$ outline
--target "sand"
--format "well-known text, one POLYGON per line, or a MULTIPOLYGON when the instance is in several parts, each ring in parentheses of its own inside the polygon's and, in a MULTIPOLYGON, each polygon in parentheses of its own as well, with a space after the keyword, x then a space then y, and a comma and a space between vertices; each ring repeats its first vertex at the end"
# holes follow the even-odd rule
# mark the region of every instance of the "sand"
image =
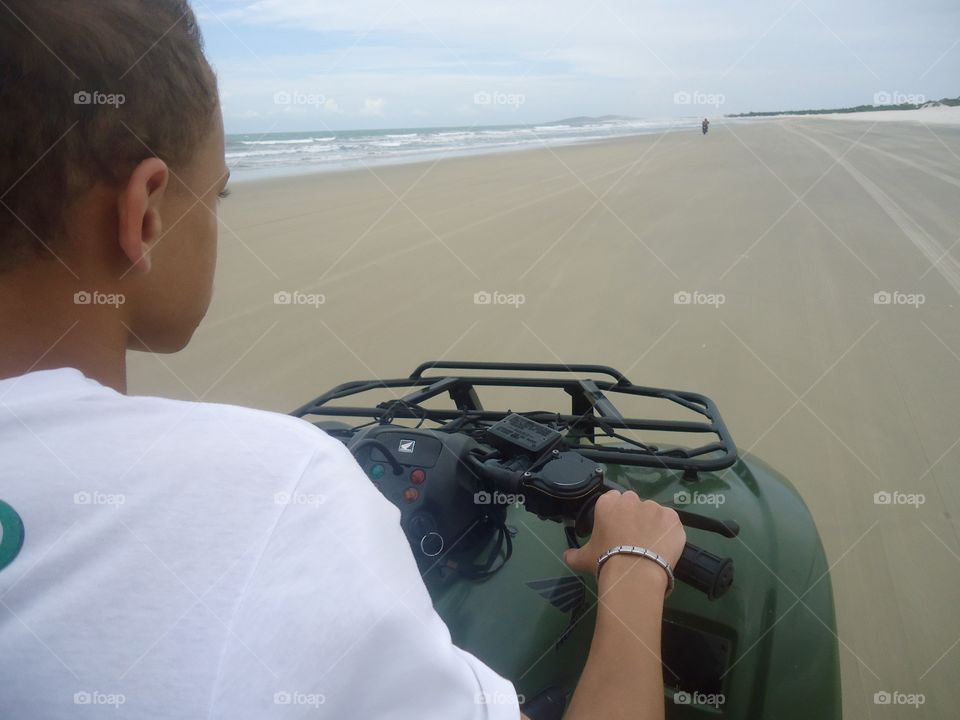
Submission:
POLYGON ((739 446, 765 459, 793 480, 811 507, 832 563, 837 604, 846 714, 853 719, 874 716, 874 691, 925 692, 924 717, 953 717, 960 699, 955 670, 960 659, 960 492, 956 470, 960 457, 960 263, 960 128, 904 123, 815 119, 714 125, 708 136, 686 131, 576 146, 238 184, 225 206, 217 300, 191 348, 175 357, 131 357, 131 391, 289 410, 339 382, 373 376, 403 376, 424 360, 443 358, 610 364, 623 370, 635 382, 701 391, 716 399, 739 446), (921 507, 875 505, 878 490, 925 494, 921 507), (475 305, 475 292, 523 295, 523 305, 475 305), (676 292, 723 295, 721 305, 674 304, 676 292), (313 304, 276 305, 275 293, 296 291, 313 304))
POLYGON ((909 122, 940 126, 960 126, 960 106, 933 106, 912 110, 895 110, 849 113, 833 113, 822 115, 811 116, 809 117, 831 120, 845 120, 875 122, 909 122))

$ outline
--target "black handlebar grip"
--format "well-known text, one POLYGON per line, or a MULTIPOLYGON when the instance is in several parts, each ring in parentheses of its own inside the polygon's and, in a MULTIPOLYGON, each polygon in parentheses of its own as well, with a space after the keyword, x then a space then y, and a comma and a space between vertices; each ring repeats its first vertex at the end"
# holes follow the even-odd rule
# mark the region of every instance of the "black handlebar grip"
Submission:
MULTIPOLYGON (((691 543, 686 543, 683 552, 674 569, 674 578, 704 593, 710 601, 721 597, 730 589, 734 579, 733 559, 719 557, 691 543)), ((595 505, 595 501, 585 506, 577 518, 574 526, 576 535, 583 536, 590 534, 593 528, 595 505)))
POLYGON ((706 594, 709 600, 713 600, 722 596, 728 591, 733 582, 734 576, 734 568, 732 559, 720 557, 687 542, 674 570, 675 578, 706 594))

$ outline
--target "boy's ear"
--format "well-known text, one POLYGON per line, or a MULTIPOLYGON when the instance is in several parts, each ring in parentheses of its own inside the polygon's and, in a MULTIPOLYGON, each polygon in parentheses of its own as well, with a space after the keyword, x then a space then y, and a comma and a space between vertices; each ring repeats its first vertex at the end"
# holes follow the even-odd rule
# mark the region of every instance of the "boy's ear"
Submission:
POLYGON ((168 166, 159 158, 149 158, 138 164, 130 176, 118 199, 119 227, 119 245, 131 263, 133 272, 149 272, 151 267, 149 250, 162 234, 162 218, 160 212, 160 205, 168 189, 170 173, 168 166))

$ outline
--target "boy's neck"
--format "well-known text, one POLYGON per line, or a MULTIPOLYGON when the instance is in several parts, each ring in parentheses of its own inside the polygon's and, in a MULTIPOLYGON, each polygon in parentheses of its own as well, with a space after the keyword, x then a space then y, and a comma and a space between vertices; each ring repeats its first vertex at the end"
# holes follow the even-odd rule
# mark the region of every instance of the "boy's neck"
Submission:
POLYGON ((127 330, 114 308, 75 304, 72 288, 46 275, 28 271, 0 274, 0 379, 15 377, 34 371, 69 367, 78 369, 86 376, 122 393, 127 391, 126 364, 127 330))

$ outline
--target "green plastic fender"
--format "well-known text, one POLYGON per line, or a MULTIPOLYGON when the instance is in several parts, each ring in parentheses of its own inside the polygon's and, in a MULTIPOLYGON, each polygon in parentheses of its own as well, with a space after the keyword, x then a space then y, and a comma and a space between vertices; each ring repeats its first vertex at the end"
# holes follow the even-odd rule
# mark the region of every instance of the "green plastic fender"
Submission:
MULTIPOLYGON (((678 720, 702 718, 757 718, 838 720, 842 716, 838 649, 832 588, 822 544, 809 510, 789 481, 749 454, 725 471, 701 474, 697 482, 684 481, 678 472, 608 465, 608 477, 637 491, 642 497, 740 524, 741 532, 735 540, 688 528, 688 540, 716 554, 734 558, 735 584, 725 596, 714 601, 680 583, 665 605, 664 622, 703 633, 716 640, 710 650, 724 659, 720 691, 716 697, 704 697, 665 686, 667 717, 678 720)), ((507 522, 514 532, 514 552, 510 561, 490 579, 480 582, 459 579, 428 584, 436 609, 449 627, 455 643, 473 653, 516 685, 517 692, 528 700, 551 685, 572 693, 587 657, 595 619, 595 586, 591 578, 579 583, 561 559, 567 543, 561 526, 512 507, 507 522), (578 616, 568 611, 579 584, 585 600, 578 616)))

